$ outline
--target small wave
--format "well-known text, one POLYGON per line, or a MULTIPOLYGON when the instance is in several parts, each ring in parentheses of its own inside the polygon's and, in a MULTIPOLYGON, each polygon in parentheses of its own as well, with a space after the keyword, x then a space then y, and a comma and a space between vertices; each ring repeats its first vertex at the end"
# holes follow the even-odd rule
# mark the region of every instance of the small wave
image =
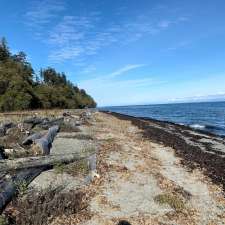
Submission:
POLYGON ((202 130, 206 128, 204 125, 197 124, 193 124, 188 126, 192 127, 190 128, 198 129, 202 129, 202 130))
POLYGON ((222 127, 214 125, 206 125, 196 124, 192 124, 188 126, 192 128, 193 128, 193 129, 205 131, 219 135, 224 135, 225 133, 225 129, 222 127))

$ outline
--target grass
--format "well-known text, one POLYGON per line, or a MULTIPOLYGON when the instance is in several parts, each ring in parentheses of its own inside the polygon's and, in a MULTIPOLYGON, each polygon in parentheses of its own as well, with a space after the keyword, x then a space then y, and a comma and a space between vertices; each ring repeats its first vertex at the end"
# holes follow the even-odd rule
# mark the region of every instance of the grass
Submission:
POLYGON ((25 195, 26 194, 28 189, 28 185, 26 181, 21 181, 17 183, 15 183, 17 191, 18 197, 21 197, 25 195))
MULTIPOLYGON (((11 225, 44 225, 49 224, 56 217, 64 215, 67 216, 74 214, 86 208, 87 208, 87 202, 86 196, 84 193, 76 191, 65 192, 61 192, 61 189, 53 189, 51 188, 44 191, 38 192, 37 191, 29 192, 28 193, 25 198, 20 198, 14 199, 10 205, 16 213, 10 212, 12 211, 5 212, 9 220, 11 225)), ((6 224, 0 224, 1 225, 8 225, 6 224)))
POLYGON ((89 171, 89 166, 87 160, 81 160, 76 162, 68 164, 56 164, 54 167, 55 172, 58 174, 66 173, 72 175, 72 176, 83 175, 87 175, 89 171))
POLYGON ((185 205, 184 200, 180 197, 174 194, 168 193, 162 193, 164 194, 160 194, 156 196, 155 196, 154 200, 158 203, 161 204, 166 204, 170 206, 172 208, 177 211, 183 211, 185 209, 185 205))
POLYGON ((0 215, 0 225, 8 225, 8 221, 7 220, 5 217, 6 216, 0 215))

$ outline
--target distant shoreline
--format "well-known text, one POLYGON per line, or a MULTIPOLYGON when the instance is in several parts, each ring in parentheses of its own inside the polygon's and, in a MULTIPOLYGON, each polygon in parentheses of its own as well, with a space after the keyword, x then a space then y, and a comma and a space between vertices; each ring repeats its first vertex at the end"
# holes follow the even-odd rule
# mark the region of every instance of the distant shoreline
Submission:
POLYGON ((162 105, 175 105, 180 104, 178 105, 183 104, 202 104, 207 103, 205 104, 210 103, 223 103, 225 102, 225 98, 224 100, 212 101, 203 101, 187 102, 176 102, 160 103, 156 103, 142 104, 126 105, 127 104, 123 105, 116 105, 108 106, 104 106, 96 107, 99 109, 111 107, 130 107, 143 106, 147 106, 162 105))

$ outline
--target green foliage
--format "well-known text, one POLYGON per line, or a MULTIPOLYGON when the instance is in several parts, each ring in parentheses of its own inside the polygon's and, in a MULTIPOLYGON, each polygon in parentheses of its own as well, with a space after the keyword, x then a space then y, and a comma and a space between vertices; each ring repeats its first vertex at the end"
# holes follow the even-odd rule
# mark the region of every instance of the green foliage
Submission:
POLYGON ((8 225, 8 222, 5 216, 4 215, 0 215, 0 225, 8 225))
POLYGON ((75 108, 96 107, 95 101, 84 90, 80 89, 69 81, 67 79, 65 73, 59 73, 53 68, 41 69, 40 74, 34 74, 34 71, 31 65, 26 58, 26 54, 23 52, 13 55, 8 48, 6 40, 3 38, 0 42, 0 111, 4 111, 21 110, 43 108, 41 109, 62 108, 75 108))
POLYGON ((28 185, 26 181, 21 181, 17 183, 15 183, 18 195, 18 197, 22 197, 26 194, 28 189, 28 185))
POLYGON ((169 193, 162 193, 164 194, 160 194, 155 197, 154 200, 160 204, 167 204, 172 208, 177 211, 181 211, 185 209, 185 204, 183 199, 177 195, 176 195, 169 193))

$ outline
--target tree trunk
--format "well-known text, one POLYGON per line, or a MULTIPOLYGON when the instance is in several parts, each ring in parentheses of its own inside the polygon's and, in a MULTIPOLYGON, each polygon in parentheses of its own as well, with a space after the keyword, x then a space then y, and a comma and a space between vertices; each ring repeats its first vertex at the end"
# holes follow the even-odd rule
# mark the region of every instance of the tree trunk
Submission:
POLYGON ((36 168, 46 166, 51 166, 55 165, 59 163, 69 163, 83 159, 90 157, 90 156, 95 154, 95 151, 90 151, 87 153, 78 153, 59 155, 52 155, 36 157, 32 157, 20 158, 12 160, 8 160, 8 159, 0 161, 0 173, 6 172, 9 171, 24 169, 32 168, 36 168))

